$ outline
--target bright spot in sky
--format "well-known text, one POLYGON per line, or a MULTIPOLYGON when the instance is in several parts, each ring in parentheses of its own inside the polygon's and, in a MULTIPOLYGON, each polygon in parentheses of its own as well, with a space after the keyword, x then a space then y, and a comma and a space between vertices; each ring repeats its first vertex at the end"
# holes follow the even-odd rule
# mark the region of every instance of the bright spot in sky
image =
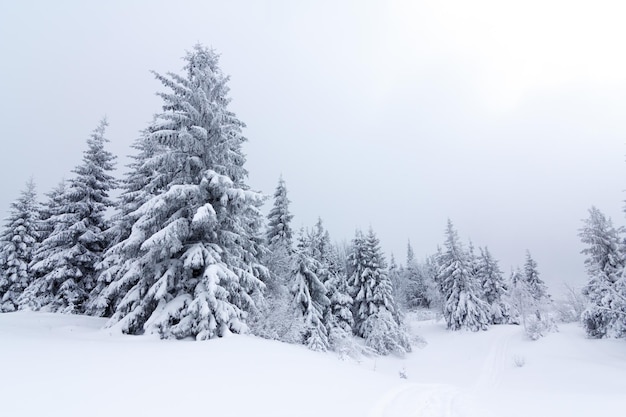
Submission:
POLYGON ((516 2, 492 0, 465 1, 461 0, 415 2, 408 0, 393 1, 386 11, 387 37, 385 41, 396 58, 404 59, 405 77, 413 71, 418 71, 423 62, 425 53, 443 56, 452 53, 460 57, 461 72, 470 71, 475 78, 475 86, 487 110, 494 112, 511 110, 528 94, 536 90, 557 89, 575 84, 591 84, 599 87, 626 83, 626 54, 622 53, 626 30, 623 19, 626 14, 626 2, 606 1, 557 1, 533 0, 516 2), (426 43, 421 41, 424 36, 430 37, 426 43), (424 44, 429 45, 429 50, 424 50, 424 44))

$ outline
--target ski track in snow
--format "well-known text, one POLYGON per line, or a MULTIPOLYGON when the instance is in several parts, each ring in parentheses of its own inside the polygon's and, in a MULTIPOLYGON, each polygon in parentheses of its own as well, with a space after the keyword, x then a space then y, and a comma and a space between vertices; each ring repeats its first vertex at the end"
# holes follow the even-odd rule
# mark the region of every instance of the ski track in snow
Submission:
POLYGON ((402 384, 390 390, 384 395, 370 412, 369 417, 457 417, 465 415, 461 411, 459 405, 459 390, 454 387, 449 385, 409 384, 402 384))
POLYGON ((487 392, 491 388, 497 387, 500 380, 501 372, 507 366, 510 359, 509 354, 509 346, 511 335, 509 334, 500 334, 492 343, 492 345, 485 359, 481 370, 472 390, 473 395, 479 392, 487 392))
POLYGON ((490 415, 488 411, 480 408, 475 398, 478 395, 498 386, 501 378, 501 371, 509 365, 509 346, 511 334, 498 334, 491 343, 475 381, 467 390, 461 390, 453 385, 431 384, 401 384, 386 392, 371 411, 368 417, 454 417, 479 416, 484 417, 490 415))

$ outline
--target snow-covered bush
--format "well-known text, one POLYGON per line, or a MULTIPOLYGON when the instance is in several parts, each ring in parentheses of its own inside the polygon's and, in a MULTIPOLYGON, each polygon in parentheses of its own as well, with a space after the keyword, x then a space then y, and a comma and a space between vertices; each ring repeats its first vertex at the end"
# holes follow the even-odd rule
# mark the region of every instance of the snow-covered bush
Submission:
POLYGON ((529 339, 535 341, 544 336, 548 333, 558 331, 555 320, 548 314, 543 314, 541 315, 531 315, 526 317, 525 321, 524 330, 529 339))
POLYGON ((586 307, 586 303, 582 292, 578 289, 566 284, 565 287, 565 291, 564 295, 553 303, 553 307, 557 320, 562 323, 579 322, 586 307))

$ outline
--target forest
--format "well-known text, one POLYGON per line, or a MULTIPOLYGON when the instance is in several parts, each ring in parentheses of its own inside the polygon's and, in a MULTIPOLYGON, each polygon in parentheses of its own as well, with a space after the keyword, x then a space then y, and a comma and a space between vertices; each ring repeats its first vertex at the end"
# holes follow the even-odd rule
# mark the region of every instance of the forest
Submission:
POLYGON ((402 354, 411 351, 413 345, 404 318, 407 312, 423 309, 442 315, 448 330, 485 331, 496 325, 520 325, 532 341, 558 328, 558 322, 580 321, 590 338, 624 338, 626 334, 626 244, 622 230, 594 206, 579 231, 589 281, 581 290, 572 288, 567 301, 553 299, 540 275, 539 266, 528 250, 522 267, 505 274, 487 247, 476 247, 460 238, 451 219, 442 228, 442 241, 434 254, 418 260, 409 241, 405 264, 386 258, 374 229, 358 230, 347 244, 338 244, 324 227, 323 218, 308 228, 294 230, 286 180, 281 177, 272 196, 252 189, 247 184, 244 124, 229 108, 229 77, 221 71, 217 52, 198 44, 185 57, 182 73, 153 74, 162 85, 162 109, 133 143, 133 159, 122 178, 115 177, 116 156, 107 150, 107 122, 104 118, 87 139, 82 161, 73 168, 73 175, 39 199, 33 180, 27 182, 22 193, 12 204, 0 236, 0 311, 7 313, 23 310, 106 317, 108 327, 129 334, 157 334, 160 338, 206 340, 234 333, 251 333, 263 338, 304 345, 315 351, 334 351, 343 353, 402 354), (263 214, 264 203, 271 207, 267 216, 263 214))

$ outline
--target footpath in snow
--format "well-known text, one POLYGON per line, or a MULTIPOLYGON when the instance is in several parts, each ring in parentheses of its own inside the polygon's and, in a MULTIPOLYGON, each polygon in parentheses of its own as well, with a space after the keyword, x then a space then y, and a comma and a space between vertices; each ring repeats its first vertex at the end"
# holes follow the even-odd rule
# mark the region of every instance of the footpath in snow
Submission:
POLYGON ((336 355, 311 352, 305 348, 246 336, 236 336, 204 342, 163 341, 150 337, 121 336, 102 329, 103 319, 55 314, 19 312, 0 314, 0 408, 6 416, 131 416, 214 415, 218 416, 431 417, 490 417, 619 416, 626 407, 626 344, 620 340, 588 340, 578 325, 560 325, 560 331, 535 342, 527 340, 519 326, 495 326, 486 332, 448 332, 443 322, 411 320, 412 331, 427 342, 404 357, 382 357, 341 361, 336 355), (406 374, 406 380, 399 377, 400 370, 406 374))

